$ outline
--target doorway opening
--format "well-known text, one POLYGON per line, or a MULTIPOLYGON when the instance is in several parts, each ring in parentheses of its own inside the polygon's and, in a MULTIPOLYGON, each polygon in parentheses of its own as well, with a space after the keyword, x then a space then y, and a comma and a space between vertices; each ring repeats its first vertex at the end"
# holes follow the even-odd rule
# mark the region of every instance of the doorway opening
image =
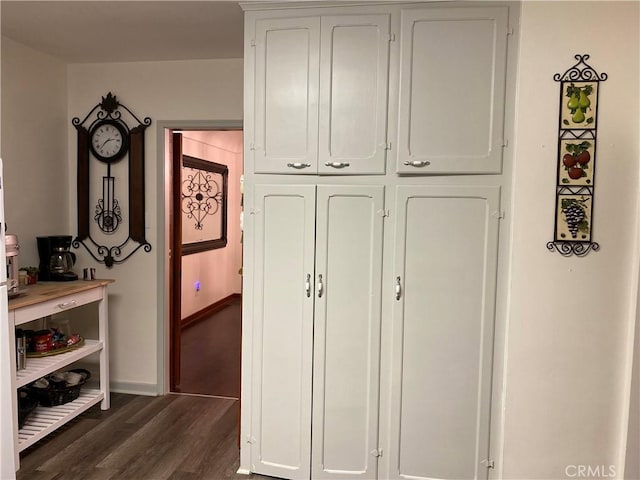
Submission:
POLYGON ((169 250, 169 329, 168 334, 169 392, 235 398, 240 398, 242 239, 240 220, 242 206, 241 180, 243 164, 241 127, 205 128, 165 128, 165 160, 171 165, 169 180, 165 183, 170 201, 168 222, 169 250))

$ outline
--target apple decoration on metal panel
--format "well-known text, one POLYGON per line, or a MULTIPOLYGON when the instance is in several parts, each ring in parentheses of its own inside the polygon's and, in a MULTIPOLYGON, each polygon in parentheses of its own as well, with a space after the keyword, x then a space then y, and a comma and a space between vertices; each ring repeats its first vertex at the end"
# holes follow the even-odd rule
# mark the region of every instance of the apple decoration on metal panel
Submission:
POLYGON ((144 132, 151 123, 149 116, 141 121, 109 91, 82 121, 76 116, 72 121, 77 131, 78 147, 77 197, 78 209, 78 234, 73 243, 74 249, 83 245, 95 260, 109 267, 125 261, 141 248, 148 252, 152 249, 145 237, 144 132), (90 170, 96 167, 105 170, 100 186, 92 182, 90 170), (128 177, 128 190, 126 182, 123 189, 117 179, 116 173, 121 177, 128 177), (122 212, 121 198, 128 207, 128 217, 122 212), (128 223, 128 232, 124 232, 120 227, 124 223, 128 223), (107 240, 111 240, 111 246, 107 245, 107 240), (97 162, 90 162, 92 158, 97 162))
POLYGON ((592 241, 594 185, 595 177, 597 110, 600 84, 609 77, 606 73, 599 74, 585 62, 590 58, 588 54, 574 56, 578 62, 562 74, 554 74, 554 80, 560 83, 559 136, 557 161, 558 165, 557 174, 554 240, 546 244, 549 250, 558 252, 565 256, 584 256, 592 250, 596 251, 600 248, 598 243, 592 241))

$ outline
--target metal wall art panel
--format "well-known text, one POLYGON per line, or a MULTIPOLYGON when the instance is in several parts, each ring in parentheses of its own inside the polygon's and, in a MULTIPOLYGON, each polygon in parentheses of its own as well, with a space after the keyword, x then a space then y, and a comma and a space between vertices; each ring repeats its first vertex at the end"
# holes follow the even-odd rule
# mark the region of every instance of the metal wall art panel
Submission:
POLYGON ((186 255, 224 247, 227 245, 227 207, 228 185, 228 166, 221 164, 189 156, 183 154, 182 168, 181 210, 182 214, 182 254, 186 255))
POLYGON ((605 73, 599 74, 586 62, 589 58, 588 54, 574 56, 578 62, 562 74, 554 74, 554 80, 560 83, 559 130, 557 157, 557 172, 554 240, 546 244, 549 251, 556 251, 565 256, 584 256, 592 250, 596 251, 600 248, 598 243, 592 240, 596 153, 598 100, 601 84, 609 76, 605 73))

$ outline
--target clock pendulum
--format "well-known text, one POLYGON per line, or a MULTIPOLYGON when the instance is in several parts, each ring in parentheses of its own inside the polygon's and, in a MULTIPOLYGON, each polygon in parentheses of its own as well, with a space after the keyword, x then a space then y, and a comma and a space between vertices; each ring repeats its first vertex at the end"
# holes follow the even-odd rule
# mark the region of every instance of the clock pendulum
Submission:
POLYGON ((90 137, 90 150, 94 157, 107 165, 107 174, 102 179, 102 196, 95 207, 94 219, 101 231, 108 234, 115 232, 122 220, 121 209, 118 201, 115 197, 115 179, 111 174, 111 165, 121 160, 127 153, 129 146, 126 125, 122 124, 120 120, 112 119, 104 119, 94 124, 89 133, 90 137))

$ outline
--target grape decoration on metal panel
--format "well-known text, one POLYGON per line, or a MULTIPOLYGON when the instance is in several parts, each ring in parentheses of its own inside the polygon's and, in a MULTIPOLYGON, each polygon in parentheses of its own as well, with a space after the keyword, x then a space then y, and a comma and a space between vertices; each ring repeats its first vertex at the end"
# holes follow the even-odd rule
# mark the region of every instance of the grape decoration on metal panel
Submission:
POLYGON ((584 256, 590 252, 599 250, 599 244, 592 241, 596 150, 598 97, 601 83, 609 77, 606 73, 599 74, 585 61, 589 59, 588 54, 574 56, 578 62, 562 74, 556 73, 553 78, 560 83, 559 129, 557 157, 557 172, 554 240, 546 244, 549 251, 556 251, 565 256, 584 256))

